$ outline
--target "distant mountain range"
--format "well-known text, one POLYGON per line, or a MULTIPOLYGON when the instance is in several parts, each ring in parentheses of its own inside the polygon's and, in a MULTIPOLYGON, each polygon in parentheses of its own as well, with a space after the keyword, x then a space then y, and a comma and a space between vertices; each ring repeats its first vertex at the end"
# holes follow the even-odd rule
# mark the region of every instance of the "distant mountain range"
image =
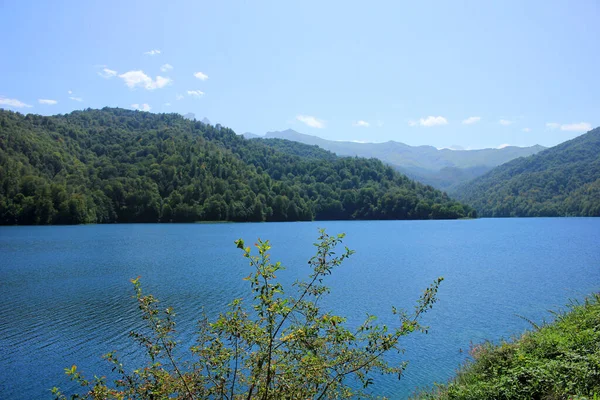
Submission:
POLYGON ((265 137, 263 136, 262 136, 248 132, 246 132, 240 135, 246 138, 246 139, 263 138, 265 137))
MULTIPOLYGON (((189 112, 191 113, 182 114, 183 118, 190 120, 196 120, 195 113, 189 112)), ((210 120, 208 118, 204 117, 201 121, 203 123, 209 125, 211 124, 210 120)))
POLYGON ((372 158, 377 158, 393 166, 398 170, 411 178, 443 190, 451 190, 459 185, 482 175, 497 166, 516 158, 528 156, 543 151, 545 147, 538 145, 527 147, 509 146, 499 149, 463 150, 439 149, 432 146, 411 146, 400 142, 390 141, 383 143, 362 143, 346 141, 332 141, 309 135, 303 134, 290 129, 283 131, 268 132, 264 137, 250 133, 244 133, 243 136, 248 139, 257 138, 274 138, 285 139, 311 145, 315 145, 341 156, 354 156, 372 158))
POLYGON ((579 216, 600 216, 600 127, 585 134, 529 157, 517 159, 497 167, 486 174, 457 188, 453 195, 476 208, 480 216, 491 217, 579 216))

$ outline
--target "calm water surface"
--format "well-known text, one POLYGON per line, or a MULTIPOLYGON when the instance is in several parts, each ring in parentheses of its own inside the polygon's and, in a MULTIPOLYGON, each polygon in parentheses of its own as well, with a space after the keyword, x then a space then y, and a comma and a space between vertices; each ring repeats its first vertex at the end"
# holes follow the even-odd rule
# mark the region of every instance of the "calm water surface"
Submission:
POLYGON ((421 292, 437 275, 446 277, 439 291, 440 301, 424 321, 431 327, 428 335, 416 335, 405 339, 403 359, 409 360, 409 367, 402 379, 375 377, 374 394, 405 399, 414 389, 449 379, 464 358, 470 343, 511 337, 529 327, 517 314, 538 322, 552 317, 546 310, 562 308, 570 299, 580 299, 600 288, 600 219, 559 218, 555 219, 489 219, 454 221, 384 221, 236 224, 106 225, 43 227, 0 227, 0 399, 28 399, 51 398, 49 389, 56 384, 66 391, 74 389, 62 370, 73 363, 89 375, 109 373, 101 355, 117 349, 132 368, 144 353, 127 335, 130 330, 141 325, 129 279, 141 275, 145 289, 176 309, 182 349, 192 343, 195 323, 203 309, 210 316, 222 311, 233 298, 247 296, 247 283, 241 279, 251 271, 232 241, 240 237, 249 242, 258 238, 271 239, 273 259, 282 261, 288 268, 280 277, 286 283, 305 277, 318 228, 326 228, 329 233, 346 232, 345 245, 357 251, 328 281, 333 290, 326 305, 356 325, 369 313, 378 315, 381 322, 392 323, 390 306, 411 307, 421 292))

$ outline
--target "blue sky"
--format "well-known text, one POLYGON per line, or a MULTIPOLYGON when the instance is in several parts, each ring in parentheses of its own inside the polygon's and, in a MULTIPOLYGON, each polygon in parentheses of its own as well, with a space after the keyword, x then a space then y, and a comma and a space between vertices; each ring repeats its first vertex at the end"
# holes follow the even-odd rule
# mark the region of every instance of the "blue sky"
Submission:
POLYGON ((279 1, 270 2, 188 1, 0 1, 1 62, 0 67, 0 108, 47 115, 107 106, 148 109, 152 112, 191 112, 234 129, 237 133, 291 129, 329 139, 379 142, 393 140, 413 145, 429 144, 439 147, 455 145, 471 148, 542 144, 550 147, 600 125, 600 3, 596 0, 558 1, 391 1, 387 2, 279 1))

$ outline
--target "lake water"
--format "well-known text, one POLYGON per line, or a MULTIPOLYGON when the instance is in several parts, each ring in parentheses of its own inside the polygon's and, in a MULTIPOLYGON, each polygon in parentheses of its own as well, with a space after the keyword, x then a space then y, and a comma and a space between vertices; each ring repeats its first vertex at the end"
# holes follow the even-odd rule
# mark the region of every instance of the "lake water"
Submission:
POLYGON ((251 270, 232 241, 241 237, 251 244, 258 237, 271 240, 273 257, 288 267, 281 277, 285 284, 306 276, 318 228, 326 228, 329 234, 346 232, 345 245, 357 251, 327 282, 333 288, 326 305, 356 326, 367 313, 378 315, 381 322, 393 323, 390 306, 412 307, 419 294, 437 275, 446 277, 439 291, 440 300, 425 318, 430 333, 410 336, 403 343, 406 351, 402 358, 410 362, 403 379, 375 376, 374 394, 404 399, 416 388, 447 380, 465 358, 470 342, 495 341, 523 332, 529 326, 518 314, 537 322, 552 318, 547 310, 558 310, 571 299, 580 299, 600 288, 600 219, 580 218, 532 219, 490 219, 447 221, 377 221, 245 224, 153 224, 34 227, 0 227, 0 399, 30 399, 51 398, 49 389, 56 385, 68 392, 74 388, 64 375, 64 368, 75 364, 90 376, 109 373, 101 355, 116 349, 133 368, 144 352, 128 335, 130 330, 141 325, 129 279, 141 275, 144 288, 175 309, 183 349, 191 343, 196 322, 202 311, 215 316, 235 297, 247 297, 248 283, 241 279, 251 270))

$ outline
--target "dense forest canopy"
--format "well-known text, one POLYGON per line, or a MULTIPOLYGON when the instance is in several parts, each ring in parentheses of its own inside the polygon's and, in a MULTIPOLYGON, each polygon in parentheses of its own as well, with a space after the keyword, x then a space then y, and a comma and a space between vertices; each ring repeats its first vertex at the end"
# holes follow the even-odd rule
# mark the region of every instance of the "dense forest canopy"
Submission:
POLYGON ((244 139, 226 128, 188 120, 177 114, 159 114, 111 108, 89 109, 51 117, 0 110, 0 224, 61 224, 133 222, 254 221, 281 221, 343 219, 447 219, 475 216, 474 210, 451 199, 444 193, 411 180, 375 159, 342 158, 313 146, 281 140, 261 141, 244 139))
POLYGON ((581 136, 526 158, 520 158, 500 166, 456 190, 456 197, 476 208, 480 216, 498 217, 573 216, 600 216, 600 127, 581 136))

